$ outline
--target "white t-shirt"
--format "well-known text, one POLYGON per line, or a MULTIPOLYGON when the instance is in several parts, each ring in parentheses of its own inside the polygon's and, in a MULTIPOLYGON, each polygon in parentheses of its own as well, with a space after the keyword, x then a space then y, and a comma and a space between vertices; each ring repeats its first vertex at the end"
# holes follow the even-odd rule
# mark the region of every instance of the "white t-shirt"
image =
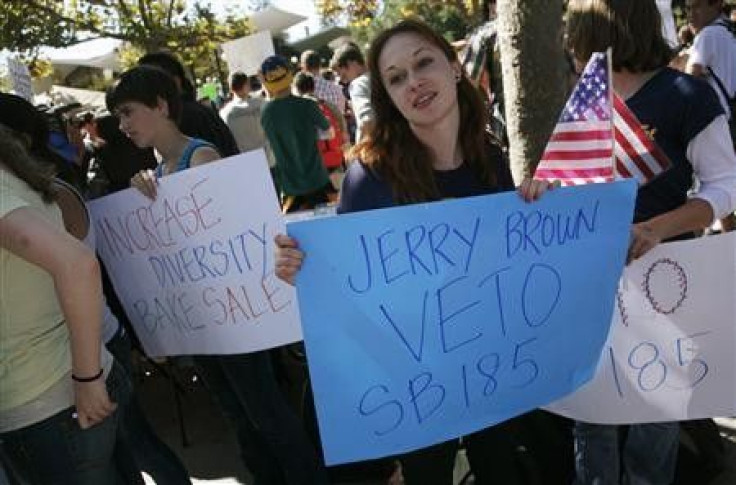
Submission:
POLYGON ((352 80, 349 86, 349 91, 353 110, 357 126, 355 137, 356 143, 360 140, 362 127, 366 122, 370 122, 373 118, 373 112, 370 100, 370 79, 368 74, 363 74, 352 80))
POLYGON ((714 216, 714 221, 736 210, 736 156, 728 136, 722 136, 729 131, 725 115, 720 115, 690 141, 687 147, 687 159, 691 162, 696 177, 700 183, 698 190, 690 197, 702 199, 709 203, 713 210, 714 216))
POLYGON ((717 82, 706 69, 710 67, 718 77, 728 93, 729 97, 733 97, 736 92, 736 37, 724 26, 718 24, 724 20, 719 19, 712 24, 702 29, 696 36, 689 55, 688 66, 698 64, 702 66, 708 81, 716 91, 727 116, 731 116, 728 101, 719 87, 717 82))

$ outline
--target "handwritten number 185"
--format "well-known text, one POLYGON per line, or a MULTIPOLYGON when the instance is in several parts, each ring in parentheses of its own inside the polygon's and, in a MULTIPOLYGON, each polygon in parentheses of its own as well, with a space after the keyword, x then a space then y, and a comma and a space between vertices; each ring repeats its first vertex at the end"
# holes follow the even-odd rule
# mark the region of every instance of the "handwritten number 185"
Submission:
POLYGON ((635 381, 640 391, 645 392, 652 392, 662 387, 666 382, 671 367, 690 368, 694 370, 692 380, 681 389, 692 389, 703 381, 711 369, 708 364, 702 357, 697 356, 693 358, 692 355, 695 351, 693 344, 696 338, 705 336, 711 332, 705 331, 678 338, 674 342, 674 363, 670 366, 663 358, 660 349, 656 344, 649 342, 642 342, 635 346, 629 353, 626 361, 629 366, 621 369, 616 360, 613 347, 608 348, 613 378, 616 389, 620 397, 625 398, 621 382, 621 374, 627 367, 636 372, 636 377, 635 381))

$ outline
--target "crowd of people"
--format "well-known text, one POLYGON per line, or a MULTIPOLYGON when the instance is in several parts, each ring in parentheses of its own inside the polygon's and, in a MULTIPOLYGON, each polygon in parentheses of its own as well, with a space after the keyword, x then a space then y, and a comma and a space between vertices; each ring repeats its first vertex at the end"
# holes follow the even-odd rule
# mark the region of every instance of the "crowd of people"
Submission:
MULTIPOLYGON (((358 45, 348 42, 336 49, 327 70, 314 50, 303 52, 297 70, 281 55, 264 58, 257 76, 235 71, 230 77, 231 98, 218 112, 199 102, 182 65, 172 53, 149 53, 117 78, 106 94, 106 113, 68 115, 38 108, 17 96, 0 93, 0 461, 13 484, 142 484, 144 470, 157 484, 190 484, 190 477, 180 459, 156 434, 138 403, 132 383, 131 327, 95 255, 94 231, 84 200, 132 187, 155 201, 159 178, 262 147, 284 214, 335 203, 338 215, 437 200, 513 191, 532 205, 557 184, 530 178, 514 184, 502 144, 502 100, 493 45, 495 1, 485 1, 489 20, 459 52, 444 37, 417 19, 405 19, 376 35, 365 53, 358 45)), ((736 113, 736 29, 725 14, 723 0, 687 0, 688 21, 679 55, 664 39, 655 0, 571 0, 567 3, 565 40, 573 71, 579 72, 593 53, 612 48, 612 88, 655 137, 673 167, 638 190, 628 260, 636 260, 662 242, 695 238, 719 220, 721 231, 733 230, 736 205, 736 113)), ((571 421, 537 410, 457 439, 363 465, 363 474, 393 485, 451 485, 458 449, 464 446, 476 484, 667 485, 674 481, 681 427, 678 422, 611 426, 571 421)), ((233 355, 193 356, 194 365, 235 432, 242 460, 257 485, 333 484, 339 472, 324 466, 310 392, 299 410, 288 401, 278 377, 280 355, 272 350, 233 355)), ((274 242, 276 276, 292 285, 305 256, 297 240, 280 234, 274 242)))

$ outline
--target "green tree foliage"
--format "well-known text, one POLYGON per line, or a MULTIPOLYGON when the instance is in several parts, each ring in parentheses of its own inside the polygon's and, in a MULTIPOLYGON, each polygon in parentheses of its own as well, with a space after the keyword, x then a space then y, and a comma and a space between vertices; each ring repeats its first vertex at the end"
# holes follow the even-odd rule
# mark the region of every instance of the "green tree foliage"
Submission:
POLYGON ((1 0, 0 5, 0 49, 4 48, 33 57, 39 46, 65 47, 86 38, 107 37, 123 40, 132 48, 140 52, 149 52, 166 49, 178 54, 187 65, 193 66, 203 61, 210 62, 219 43, 249 34, 251 27, 247 18, 230 13, 224 18, 216 18, 209 6, 197 0, 188 3, 183 0, 1 0))
POLYGON ((380 31, 392 25, 402 18, 412 16, 421 18, 450 41, 454 41, 464 38, 472 28, 483 20, 479 0, 352 0, 321 0, 316 3, 319 12, 327 22, 347 21, 353 35, 359 43, 367 43, 380 31))
POLYGON ((380 7, 383 2, 379 0, 316 0, 315 5, 318 12, 326 23, 334 23, 340 21, 346 21, 352 24, 368 22, 374 18, 380 7))

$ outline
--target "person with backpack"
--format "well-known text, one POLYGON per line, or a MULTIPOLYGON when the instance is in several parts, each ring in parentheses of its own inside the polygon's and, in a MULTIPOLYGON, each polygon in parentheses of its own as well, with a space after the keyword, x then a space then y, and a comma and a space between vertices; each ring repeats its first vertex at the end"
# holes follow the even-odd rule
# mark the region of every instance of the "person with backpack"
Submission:
POLYGON ((345 119, 334 104, 322 99, 317 98, 314 93, 315 85, 315 79, 312 74, 301 72, 294 77, 293 85, 300 96, 310 99, 316 102, 320 110, 330 124, 330 128, 326 130, 319 130, 317 144, 324 165, 328 172, 335 188, 340 186, 334 182, 340 182, 334 176, 341 173, 344 166, 344 151, 349 144, 345 119))
POLYGON ((262 63, 260 74, 271 99, 262 110, 261 123, 276 160, 276 173, 282 194, 282 208, 284 213, 312 209, 321 204, 329 202, 329 193, 333 188, 317 148, 317 129, 329 130, 329 123, 318 107, 313 101, 292 95, 293 72, 288 60, 279 56, 269 56, 262 63))
MULTIPOLYGON (((642 126, 646 126, 655 141, 672 162, 672 167, 654 180, 638 189, 628 257, 629 262, 639 258, 661 243, 694 238, 697 233, 736 209, 736 155, 729 144, 726 116, 714 92, 706 82, 667 67, 674 53, 661 34, 661 17, 653 0, 571 0, 567 6, 566 46, 573 54, 576 67, 583 67, 593 53, 612 49, 611 86, 642 126), (692 190, 694 178, 699 184, 697 190, 692 190)), ((671 485, 675 477, 681 424, 674 422, 634 423, 627 426, 578 422, 574 425, 576 485, 615 485, 628 484, 671 485)), ((690 6, 700 1, 687 0, 690 6)))
MULTIPOLYGON (((686 5, 689 26, 695 34, 693 44, 690 49, 686 72, 697 77, 705 78, 716 92, 729 121, 732 142, 736 151, 736 27, 723 13, 723 0, 687 0, 686 5)), ((736 217, 733 213, 721 220, 721 225, 724 232, 736 229, 736 217)))

